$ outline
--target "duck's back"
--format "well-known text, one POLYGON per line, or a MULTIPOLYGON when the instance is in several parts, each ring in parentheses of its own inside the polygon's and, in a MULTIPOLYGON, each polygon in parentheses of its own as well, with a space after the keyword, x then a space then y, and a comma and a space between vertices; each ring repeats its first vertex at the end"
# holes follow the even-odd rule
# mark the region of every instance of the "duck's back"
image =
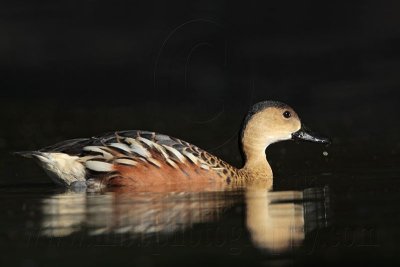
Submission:
POLYGON ((29 154, 39 160, 44 168, 57 183, 68 185, 76 181, 89 181, 106 186, 118 185, 153 186, 158 185, 180 183, 203 183, 208 182, 229 184, 236 170, 228 164, 207 152, 182 140, 161 134, 145 131, 131 130, 133 131, 121 131, 90 138, 68 140, 29 154))

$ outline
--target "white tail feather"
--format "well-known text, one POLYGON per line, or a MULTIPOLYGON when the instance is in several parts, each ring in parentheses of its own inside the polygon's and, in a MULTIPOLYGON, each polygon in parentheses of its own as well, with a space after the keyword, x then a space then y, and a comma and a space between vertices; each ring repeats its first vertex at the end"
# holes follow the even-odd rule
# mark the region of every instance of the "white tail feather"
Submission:
POLYGON ((29 155, 36 159, 46 172, 52 179, 56 183, 62 185, 69 185, 74 182, 81 181, 85 181, 86 172, 84 167, 77 156, 71 156, 67 154, 63 153, 49 152, 50 153, 42 152, 36 152, 29 155))

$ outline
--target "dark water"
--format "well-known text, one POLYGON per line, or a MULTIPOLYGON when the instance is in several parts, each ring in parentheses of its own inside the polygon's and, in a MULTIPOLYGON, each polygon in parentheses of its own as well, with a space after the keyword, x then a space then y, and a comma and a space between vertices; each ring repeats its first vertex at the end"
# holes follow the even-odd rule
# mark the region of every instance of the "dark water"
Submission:
POLYGON ((240 165, 240 155, 237 143, 237 132, 248 104, 226 107, 219 116, 202 113, 184 103, 174 108, 145 102, 131 106, 105 107, 71 107, 44 100, 3 101, 0 107, 2 121, 7 121, 7 127, 0 128, 0 252, 0 262, 2 266, 186 266, 230 265, 235 266, 340 266, 343 262, 370 265, 398 265, 400 261, 400 226, 400 171, 398 167, 400 144, 395 137, 397 126, 390 131, 375 130, 377 124, 366 124, 369 128, 356 126, 361 122, 353 118, 348 126, 337 114, 315 113, 311 107, 298 111, 301 117, 307 117, 308 125, 333 138, 333 145, 329 147, 306 143, 282 142, 268 148, 267 155, 275 174, 273 189, 262 185, 225 192, 190 192, 186 190, 160 193, 150 192, 135 193, 116 191, 97 193, 72 192, 54 186, 40 168, 32 161, 14 156, 10 152, 39 148, 65 139, 90 136, 117 129, 140 129, 153 130, 181 138, 209 151, 235 165, 240 165), (380 133, 375 135, 371 128, 380 133))
POLYGON ((3 185, 0 189, 0 207, 2 211, 0 226, 1 261, 3 266, 40 266, 45 264, 52 266, 104 266, 108 265, 123 266, 188 265, 195 266, 227 264, 236 266, 245 265, 270 266, 338 265, 342 262, 356 262, 368 265, 399 263, 398 251, 400 214, 399 201, 400 183, 398 171, 368 170, 357 169, 334 173, 321 172, 310 176, 300 174, 289 177, 277 177, 273 189, 260 184, 231 191, 187 192, 133 192, 110 191, 99 193, 73 192, 46 184, 3 185))
POLYGON ((50 180, 34 162, 14 156, 9 152, 42 147, 64 139, 89 136, 115 129, 149 129, 173 135, 200 146, 235 165, 240 165, 240 156, 237 146, 237 135, 244 107, 239 110, 226 110, 215 120, 193 123, 194 118, 199 118, 199 113, 181 112, 190 108, 180 106, 168 113, 156 105, 146 112, 142 106, 101 109, 84 108, 79 109, 59 107, 43 102, 41 106, 32 101, 25 103, 3 103, 1 116, 14 119, 2 133, 0 169, 0 209, 2 213, 0 223, 0 262, 2 266, 175 266, 244 265, 267 266, 339 266, 344 262, 368 265, 396 265, 400 263, 398 241, 400 237, 400 194, 399 143, 393 138, 374 139, 371 135, 356 135, 358 128, 335 127, 334 116, 326 118, 321 114, 308 124, 317 129, 328 128, 324 133, 334 138, 330 148, 313 144, 286 142, 272 145, 266 152, 275 174, 273 189, 262 184, 230 191, 191 192, 185 189, 169 192, 131 192, 116 190, 98 193, 73 192, 50 185, 50 180), (180 123, 172 123, 177 117, 180 123))

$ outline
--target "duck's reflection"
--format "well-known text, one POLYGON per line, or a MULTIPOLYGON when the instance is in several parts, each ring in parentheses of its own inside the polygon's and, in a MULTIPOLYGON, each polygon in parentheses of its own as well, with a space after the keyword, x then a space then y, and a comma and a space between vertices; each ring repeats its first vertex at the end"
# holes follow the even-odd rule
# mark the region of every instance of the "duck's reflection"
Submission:
POLYGON ((328 188, 312 188, 301 191, 285 191, 277 192, 262 190, 257 187, 249 187, 246 191, 246 204, 247 210, 246 219, 246 223, 252 239, 256 246, 276 252, 280 252, 300 245, 305 238, 306 234, 317 228, 326 226, 329 201, 328 194, 328 188))
POLYGON ((166 234, 187 229, 197 224, 218 221, 225 212, 233 207, 242 206, 244 200, 246 205, 245 219, 247 228, 253 242, 258 247, 276 252, 286 250, 301 244, 308 232, 323 226, 327 223, 328 202, 328 188, 312 188, 301 191, 269 191, 269 187, 254 185, 243 189, 204 192, 198 191, 148 192, 110 192, 99 194, 93 194, 66 192, 54 195, 44 200, 42 208, 43 212, 42 235, 52 237, 63 237, 84 229, 88 230, 90 235, 109 234, 128 234, 134 237, 155 234, 166 234))
POLYGON ((144 234, 163 233, 169 233, 185 229, 199 223, 217 221, 224 210, 234 204, 241 191, 199 192, 118 192, 98 194, 93 194, 66 192, 55 195, 43 201, 43 206, 44 219, 42 225, 42 234, 54 237, 66 236, 82 228, 89 229, 90 234, 117 233, 144 234))

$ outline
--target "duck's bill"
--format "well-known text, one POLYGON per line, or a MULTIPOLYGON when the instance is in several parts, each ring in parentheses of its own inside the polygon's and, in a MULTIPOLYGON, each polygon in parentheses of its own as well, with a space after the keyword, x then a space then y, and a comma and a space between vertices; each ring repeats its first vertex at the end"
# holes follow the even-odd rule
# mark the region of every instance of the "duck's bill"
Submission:
POLYGON ((325 144, 330 144, 331 142, 329 138, 325 137, 322 136, 314 132, 308 128, 304 126, 302 126, 301 129, 296 132, 292 134, 292 139, 297 140, 309 141, 310 142, 325 144))

